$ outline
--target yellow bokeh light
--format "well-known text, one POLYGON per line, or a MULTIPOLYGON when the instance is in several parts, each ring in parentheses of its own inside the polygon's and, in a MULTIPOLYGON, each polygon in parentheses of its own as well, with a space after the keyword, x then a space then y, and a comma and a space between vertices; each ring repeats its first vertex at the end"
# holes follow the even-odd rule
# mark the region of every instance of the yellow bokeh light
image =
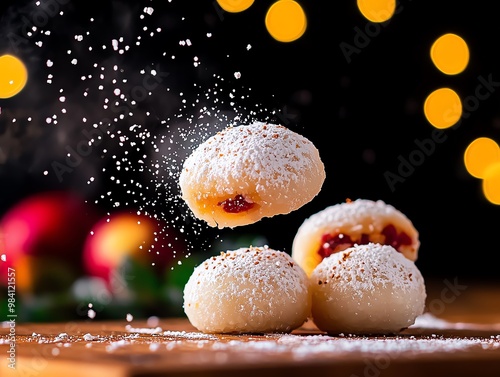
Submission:
POLYGON ((456 123, 460 118, 462 114, 462 104, 460 98, 456 92, 449 88, 440 88, 430 94, 425 101, 424 106, 424 113, 428 121, 436 128, 443 129, 450 127, 456 123))
POLYGON ((377 23, 384 22, 388 20, 394 15, 396 8, 396 0, 357 0, 357 4, 358 8, 362 15, 370 21, 377 23))
POLYGON ((500 161, 492 164, 487 167, 483 181, 482 189, 485 196, 488 201, 496 205, 500 205, 500 161))
POLYGON ((16 57, 11 55, 0 56, 0 98, 9 98, 19 93, 25 86, 28 77, 27 70, 23 62, 16 57))
POLYGON ((273 38, 282 42, 291 42, 301 37, 305 32, 307 25, 307 19, 304 11, 300 4, 292 0, 277 0, 268 10, 265 19, 265 24, 268 31, 273 38))
POLYGON ((217 2, 221 7, 224 10, 231 13, 236 13, 241 12, 247 9, 253 4, 254 0, 217 0, 217 2))
POLYGON ((500 148, 494 140, 486 137, 480 137, 471 142, 464 153, 464 161, 467 171, 473 176, 481 179, 485 177, 485 173, 488 167, 493 164, 500 161, 500 148))
POLYGON ((458 74, 464 71, 469 61, 469 49, 467 44, 464 39, 457 35, 452 33, 441 35, 433 44, 430 51, 431 59, 438 69, 445 74, 452 75, 458 74))

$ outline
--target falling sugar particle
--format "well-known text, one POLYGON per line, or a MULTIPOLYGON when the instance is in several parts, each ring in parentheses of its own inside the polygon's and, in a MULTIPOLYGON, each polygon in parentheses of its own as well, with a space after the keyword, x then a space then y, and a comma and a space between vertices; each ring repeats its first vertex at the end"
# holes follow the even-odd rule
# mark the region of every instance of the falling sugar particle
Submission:
MULTIPOLYGON (((170 46, 165 46, 165 52, 158 51, 158 61, 152 60, 138 69, 116 62, 116 58, 123 62, 121 55, 133 50, 140 58, 142 49, 139 42, 154 36, 151 30, 159 33, 163 30, 156 25, 153 17, 143 17, 153 13, 152 6, 138 9, 136 17, 143 24, 137 29, 135 39, 109 34, 100 39, 93 24, 96 19, 90 18, 89 30, 67 31, 71 37, 66 39, 70 42, 61 47, 67 55, 61 58, 51 56, 46 62, 48 67, 67 65, 69 57, 71 64, 80 66, 77 72, 69 70, 64 75, 74 74, 78 87, 76 92, 67 91, 60 102, 65 102, 65 109, 53 110, 61 117, 46 117, 46 123, 56 125, 59 121, 66 126, 68 118, 77 119, 74 123, 85 131, 86 145, 93 152, 81 159, 81 165, 71 174, 87 174, 87 185, 105 182, 116 187, 103 193, 92 201, 111 210, 120 207, 136 207, 143 213, 158 221, 162 229, 157 238, 169 238, 168 232, 174 232, 187 245, 182 250, 169 245, 169 251, 174 259, 187 258, 191 255, 191 250, 208 247, 204 232, 209 230, 204 223, 193 218, 179 195, 177 183, 183 161, 193 148, 200 142, 227 125, 250 121, 259 113, 266 113, 267 109, 259 105, 250 110, 239 104, 240 99, 251 100, 250 89, 238 85, 237 89, 227 88, 224 76, 216 75, 205 81, 205 85, 188 83, 182 93, 177 93, 172 83, 172 77, 163 64, 184 64, 185 47, 197 46, 199 39, 182 37, 171 42, 170 46), (183 101, 174 114, 162 114, 154 106, 148 108, 150 100, 153 105, 159 96, 163 96, 165 91, 183 101), (110 59, 98 60, 86 66, 88 56, 94 59, 102 49, 110 59), (133 181, 138 176, 147 177, 146 182, 133 181), (75 111, 75 101, 79 101, 78 106, 83 112, 75 111), (98 179, 93 178, 100 172, 104 173, 98 179), (192 93, 189 87, 194 87, 196 94, 192 93), (93 165, 96 160, 103 165, 93 165)), ((59 71, 47 75, 46 84, 60 83, 59 71)), ((62 154, 61 161, 82 158, 76 153, 67 153, 67 148, 62 154)), ((192 64, 198 68, 201 63, 199 57, 192 54, 192 64)), ((95 311, 89 309, 88 318, 95 318, 95 311)), ((73 144, 67 143, 75 152, 79 139, 73 144)), ((143 252, 152 252, 151 248, 144 245, 143 252)), ((213 33, 206 33, 206 38, 211 38, 213 33)), ((233 77, 240 78, 241 74, 237 72, 233 77)), ((38 32, 35 26, 32 33, 38 32)))
POLYGON ((127 322, 131 322, 133 319, 133 318, 132 314, 128 313, 126 316, 126 318, 127 322))
POLYGON ((149 350, 153 352, 158 350, 160 346, 160 344, 158 343, 151 343, 149 346, 149 350))
POLYGON ((159 317, 155 316, 149 316, 147 320, 147 326, 152 327, 156 327, 158 326, 160 321, 159 317))

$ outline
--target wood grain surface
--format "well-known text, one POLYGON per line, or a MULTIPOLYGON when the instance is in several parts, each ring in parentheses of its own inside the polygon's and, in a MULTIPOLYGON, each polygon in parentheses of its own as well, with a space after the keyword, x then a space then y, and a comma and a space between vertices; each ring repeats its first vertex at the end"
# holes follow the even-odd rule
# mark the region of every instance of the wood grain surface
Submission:
POLYGON ((186 318, 142 319, 107 321, 88 320, 64 323, 15 323, 15 369, 9 368, 9 357, 11 324, 5 320, 0 329, 0 376, 90 376, 94 377, 197 376, 309 376, 313 374, 320 376, 372 377, 421 376, 467 376, 500 377, 500 286, 487 283, 453 284, 453 279, 433 281, 428 287, 428 312, 423 320, 396 336, 377 337, 329 336, 321 332, 310 322, 289 334, 253 334, 231 335, 204 334, 194 329, 186 318))

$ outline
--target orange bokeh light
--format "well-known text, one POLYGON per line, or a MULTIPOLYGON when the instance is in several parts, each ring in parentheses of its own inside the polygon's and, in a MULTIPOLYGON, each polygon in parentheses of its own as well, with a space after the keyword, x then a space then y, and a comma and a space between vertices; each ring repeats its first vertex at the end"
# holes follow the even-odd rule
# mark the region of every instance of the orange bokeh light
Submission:
POLYGON ((111 277, 110 275, 126 258, 130 258, 139 263, 149 268, 162 269, 173 259, 175 253, 184 253, 184 244, 173 230, 169 230, 168 234, 164 234, 164 224, 146 215, 123 211, 105 217, 99 220, 93 227, 85 242, 83 253, 83 260, 86 271, 89 275, 100 277, 109 282, 111 277))

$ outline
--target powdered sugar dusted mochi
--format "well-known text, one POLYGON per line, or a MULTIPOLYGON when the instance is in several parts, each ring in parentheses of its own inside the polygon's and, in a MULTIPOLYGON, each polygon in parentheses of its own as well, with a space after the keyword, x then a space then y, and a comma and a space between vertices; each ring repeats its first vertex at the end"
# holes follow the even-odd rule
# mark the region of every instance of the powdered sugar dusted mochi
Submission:
POLYGON ((381 200, 358 199, 354 201, 348 201, 330 206, 307 218, 299 228, 293 242, 291 255, 304 270, 309 275, 322 259, 330 255, 341 251, 356 244, 378 243, 391 245, 411 261, 416 261, 420 244, 418 232, 409 218, 393 206, 381 200))
POLYGON ((179 180, 182 197, 197 218, 204 220, 212 227, 233 227, 254 223, 265 217, 272 217, 278 214, 286 214, 301 207, 313 199, 319 192, 325 179, 325 170, 318 151, 311 141, 283 126, 260 122, 256 122, 248 125, 232 126, 214 135, 198 146, 185 161, 179 180))
POLYGON ((311 308, 311 298, 309 288, 309 281, 304 271, 284 251, 276 251, 266 246, 245 248, 224 252, 217 256, 211 257, 195 268, 184 289, 184 311, 193 326, 204 333, 265 333, 288 332, 301 326, 309 317, 311 308))
POLYGON ((406 258, 391 246, 371 243, 365 245, 355 246, 325 258, 313 271, 310 278, 312 294, 312 319, 318 328, 331 334, 355 334, 359 335, 396 334, 413 324, 418 316, 424 312, 426 296, 425 282, 415 263, 406 258))

